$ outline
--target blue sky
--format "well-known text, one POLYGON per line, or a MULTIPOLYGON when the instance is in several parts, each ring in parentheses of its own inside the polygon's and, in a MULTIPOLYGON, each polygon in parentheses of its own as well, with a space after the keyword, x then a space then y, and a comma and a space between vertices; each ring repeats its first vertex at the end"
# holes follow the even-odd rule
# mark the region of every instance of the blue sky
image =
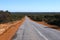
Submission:
POLYGON ((0 0, 0 10, 8 10, 12 12, 60 12, 60 0, 0 0))

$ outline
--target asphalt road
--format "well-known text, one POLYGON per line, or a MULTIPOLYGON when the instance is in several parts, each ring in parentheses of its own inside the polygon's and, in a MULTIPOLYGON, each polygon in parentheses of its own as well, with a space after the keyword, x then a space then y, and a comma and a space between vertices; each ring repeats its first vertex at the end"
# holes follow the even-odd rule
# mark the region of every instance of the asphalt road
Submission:
POLYGON ((21 28, 20 26, 16 33, 12 39, 13 40, 60 40, 60 31, 58 31, 54 29, 48 28, 48 27, 41 24, 39 24, 30 20, 28 17, 25 17, 25 21, 21 26, 21 28))

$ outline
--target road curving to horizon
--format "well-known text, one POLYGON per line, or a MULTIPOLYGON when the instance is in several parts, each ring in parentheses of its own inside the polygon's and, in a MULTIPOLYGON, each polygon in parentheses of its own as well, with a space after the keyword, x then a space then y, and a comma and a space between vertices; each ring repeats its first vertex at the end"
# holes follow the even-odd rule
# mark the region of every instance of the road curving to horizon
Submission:
POLYGON ((19 28, 13 37, 12 40, 60 40, 60 31, 58 31, 54 29, 49 28, 46 26, 42 25, 30 20, 26 15, 25 17, 25 21, 24 22, 19 28))

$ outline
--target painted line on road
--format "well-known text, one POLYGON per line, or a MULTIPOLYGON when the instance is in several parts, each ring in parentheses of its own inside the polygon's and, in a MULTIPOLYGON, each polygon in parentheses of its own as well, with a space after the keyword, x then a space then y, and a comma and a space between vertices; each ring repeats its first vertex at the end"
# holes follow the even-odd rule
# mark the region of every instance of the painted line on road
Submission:
MULTIPOLYGON (((38 29, 31 24, 34 28, 39 34, 41 36, 46 40, 48 40, 38 29)), ((30 25, 29 23, 28 25, 30 25)), ((29 19, 28 18, 28 20, 29 20, 29 19)))
POLYGON ((34 27, 37 32, 46 40, 48 40, 38 29, 34 27))

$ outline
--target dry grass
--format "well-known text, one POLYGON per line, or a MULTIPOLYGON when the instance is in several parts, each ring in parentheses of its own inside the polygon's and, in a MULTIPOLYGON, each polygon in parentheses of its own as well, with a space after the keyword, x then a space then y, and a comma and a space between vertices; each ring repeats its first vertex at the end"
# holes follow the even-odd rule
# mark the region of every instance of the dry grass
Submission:
POLYGON ((2 34, 9 28, 13 25, 15 24, 15 22, 17 23, 17 21, 14 22, 7 23, 1 24, 0 25, 0 36, 2 34))
POLYGON ((23 23, 24 19, 21 20, 19 20, 11 23, 1 24, 0 25, 0 29, 5 29, 0 36, 0 40, 11 40, 11 39, 21 24, 23 23))

